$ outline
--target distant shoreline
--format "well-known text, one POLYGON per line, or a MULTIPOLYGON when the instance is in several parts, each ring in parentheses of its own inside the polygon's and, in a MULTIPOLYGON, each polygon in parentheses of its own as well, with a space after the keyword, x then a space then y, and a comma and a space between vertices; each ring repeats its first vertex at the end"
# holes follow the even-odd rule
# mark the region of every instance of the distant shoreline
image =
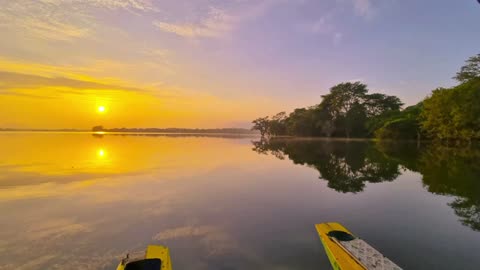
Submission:
POLYGON ((83 133, 104 135, 113 134, 111 135, 124 134, 193 134, 221 134, 250 135, 259 135, 259 133, 248 129, 236 128, 208 129, 193 129, 171 128, 162 129, 158 128, 138 129, 128 129, 124 128, 118 129, 117 128, 113 129, 89 130, 85 129, 23 129, 1 128, 0 132, 9 133, 7 132, 16 133, 83 133))

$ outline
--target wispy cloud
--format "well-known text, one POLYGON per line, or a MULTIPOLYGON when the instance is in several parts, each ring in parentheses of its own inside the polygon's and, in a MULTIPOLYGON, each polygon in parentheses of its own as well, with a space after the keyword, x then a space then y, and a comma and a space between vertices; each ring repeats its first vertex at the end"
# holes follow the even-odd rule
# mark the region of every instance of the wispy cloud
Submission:
POLYGON ((199 14, 195 14, 199 17, 197 20, 185 22, 160 20, 153 21, 153 25, 165 32, 172 33, 185 38, 207 38, 220 37, 232 31, 242 23, 259 17, 263 15, 271 8, 276 5, 284 3, 296 2, 296 0, 261 0, 255 1, 245 0, 243 1, 234 1, 230 3, 231 5, 227 7, 210 6, 205 15, 199 14))
POLYGON ((339 32, 335 32, 333 36, 333 41, 334 45, 338 45, 340 42, 341 44, 341 42, 343 38, 343 34, 339 32))
POLYGON ((231 30, 236 19, 232 16, 228 14, 223 10, 216 8, 211 7, 206 18, 202 19, 201 21, 196 24, 190 23, 181 24, 169 23, 161 21, 154 21, 153 24, 160 29, 166 32, 174 33, 179 36, 192 38, 199 37, 217 37, 223 35, 231 30))
POLYGON ((87 37, 91 31, 86 27, 80 26, 63 22, 57 18, 51 17, 47 19, 41 19, 30 17, 32 18, 24 18, 21 23, 25 29, 27 29, 35 36, 40 38, 49 40, 70 41, 74 40, 74 39, 87 37))
POLYGON ((355 11, 357 14, 366 18, 370 18, 373 16, 374 12, 371 0, 352 0, 353 2, 354 7, 355 11))
POLYGON ((334 45, 337 45, 341 43, 343 37, 343 33, 338 30, 333 21, 334 16, 335 14, 335 10, 331 10, 317 20, 310 23, 303 24, 301 27, 304 30, 309 33, 325 35, 330 37, 334 45))
POLYGON ((85 5, 85 4, 98 7, 110 9, 119 9, 134 10, 149 11, 156 10, 153 4, 153 0, 38 0, 38 1, 46 4, 55 5, 60 6, 58 5, 67 4, 72 5, 81 4, 85 5))
POLYGON ((5 91, 10 91, 13 89, 37 89, 41 87, 56 87, 74 89, 96 89, 100 90, 104 89, 109 90, 118 90, 141 91, 140 89, 133 88, 115 85, 106 84, 88 81, 73 79, 62 77, 54 77, 52 78, 18 73, 6 72, 0 71, 0 94, 5 91))
POLYGON ((91 37, 98 27, 94 14, 95 9, 114 10, 122 10, 136 12, 148 12, 157 10, 151 0, 17 0, 2 2, 2 7, 0 10, 0 27, 6 28, 13 32, 21 32, 35 38, 57 41, 72 41, 81 38, 91 37))
POLYGON ((78 10, 71 15, 65 12, 55 8, 56 4, 53 0, 48 1, 46 0, 39 1, 22 0, 18 1, 9 1, 1 6, 0 13, 0 26, 14 32, 20 31, 29 36, 37 38, 61 41, 70 41, 77 38, 87 37, 90 33, 90 29, 91 23, 86 16, 78 10))

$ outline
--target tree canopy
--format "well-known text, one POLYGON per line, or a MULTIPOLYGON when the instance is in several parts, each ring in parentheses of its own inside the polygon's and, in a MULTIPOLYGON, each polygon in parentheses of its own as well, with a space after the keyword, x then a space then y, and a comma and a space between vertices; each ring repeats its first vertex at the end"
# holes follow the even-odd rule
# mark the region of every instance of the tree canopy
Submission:
POLYGON ((434 139, 447 140, 467 140, 480 138, 480 78, 476 78, 468 81, 458 86, 449 89, 441 88, 434 90, 431 96, 425 99, 422 114, 422 120, 421 124, 423 129, 434 139))
POLYGON ((298 108, 288 115, 283 112, 276 115, 270 119, 269 117, 260 118, 253 121, 254 125, 253 129, 259 130, 261 134, 272 136, 290 135, 291 136, 310 136, 365 137, 371 134, 368 129, 368 122, 376 117, 380 117, 393 112, 399 112, 403 104, 398 97, 378 93, 368 94, 368 86, 359 82, 345 82, 337 85, 331 88, 329 93, 322 96, 322 100, 320 104, 305 108, 298 108))
POLYGON ((454 78, 455 79, 460 82, 464 83, 468 81, 476 78, 480 78, 480 54, 470 57, 466 62, 466 63, 456 75, 454 78))
POLYGON ((298 108, 289 114, 282 112, 271 118, 267 117, 259 118, 253 121, 253 129, 259 131, 263 136, 310 136, 358 138, 375 137, 381 139, 397 139, 416 140, 425 139, 462 141, 480 138, 480 54, 469 58, 454 78, 461 83, 453 88, 440 88, 433 90, 431 95, 416 105, 408 107, 402 110, 403 103, 398 97, 386 95, 381 93, 370 93, 367 85, 360 82, 344 82, 331 87, 329 93, 321 96, 320 104, 304 108, 298 108))

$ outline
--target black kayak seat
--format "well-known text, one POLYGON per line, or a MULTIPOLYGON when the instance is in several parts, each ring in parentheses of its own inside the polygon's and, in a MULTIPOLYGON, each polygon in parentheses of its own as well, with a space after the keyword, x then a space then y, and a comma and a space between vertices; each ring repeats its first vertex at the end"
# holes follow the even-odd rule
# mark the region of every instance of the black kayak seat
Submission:
POLYGON ((355 237, 348 233, 343 231, 330 231, 327 235, 336 239, 339 241, 341 241, 346 242, 351 241, 355 239, 355 237))
POLYGON ((160 270, 161 268, 162 263, 160 259, 156 258, 152 259, 146 259, 135 261, 129 263, 125 266, 125 270, 160 270))

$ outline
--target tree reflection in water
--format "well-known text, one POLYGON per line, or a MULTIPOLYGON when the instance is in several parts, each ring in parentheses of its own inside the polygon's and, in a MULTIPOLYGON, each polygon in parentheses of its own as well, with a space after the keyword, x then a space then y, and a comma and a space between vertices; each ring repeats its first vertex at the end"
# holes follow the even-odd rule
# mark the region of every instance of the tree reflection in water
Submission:
POLYGON ((398 163, 388 158, 369 143, 362 141, 339 141, 301 140, 273 140, 264 140, 253 142, 254 146, 253 150, 259 153, 266 154, 271 154, 281 159, 287 156, 296 164, 306 165, 316 169, 320 174, 320 178, 328 181, 328 186, 336 191, 344 193, 355 193, 363 191, 366 182, 375 183, 394 180, 400 175, 398 163))
POLYGON ((423 184, 428 191, 435 194, 451 196, 455 197, 453 202, 449 203, 462 223, 476 231, 480 231, 480 148, 475 145, 449 147, 442 145, 431 144, 424 147, 417 148, 410 145, 405 145, 395 147, 391 145, 380 144, 376 146, 393 159, 397 160, 408 169, 422 174, 422 178, 423 184))
POLYGON ((480 231, 480 147, 471 145, 451 147, 433 144, 424 145, 420 146, 414 143, 376 143, 364 141, 316 140, 283 139, 253 141, 253 150, 261 154, 271 154, 280 159, 288 158, 296 164, 306 165, 317 170, 320 174, 320 179, 328 180, 328 187, 343 193, 358 193, 364 190, 366 183, 377 183, 395 180, 401 173, 402 169, 407 169, 421 174, 424 187, 431 193, 456 197, 448 205, 453 208, 461 223, 476 231, 480 231))

